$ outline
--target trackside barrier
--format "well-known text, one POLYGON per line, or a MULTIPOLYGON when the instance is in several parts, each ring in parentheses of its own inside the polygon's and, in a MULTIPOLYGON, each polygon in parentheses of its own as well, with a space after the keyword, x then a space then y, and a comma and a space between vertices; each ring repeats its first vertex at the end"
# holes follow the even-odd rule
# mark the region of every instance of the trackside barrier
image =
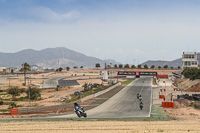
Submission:
POLYGON ((16 108, 12 108, 11 111, 11 115, 18 115, 18 109, 16 108))
POLYGON ((174 102, 162 102, 162 107, 170 108, 174 108, 174 102))
POLYGON ((155 77, 160 78, 168 78, 168 75, 158 75, 155 77))
POLYGON ((166 97, 163 95, 159 95, 159 99, 164 99, 166 97))

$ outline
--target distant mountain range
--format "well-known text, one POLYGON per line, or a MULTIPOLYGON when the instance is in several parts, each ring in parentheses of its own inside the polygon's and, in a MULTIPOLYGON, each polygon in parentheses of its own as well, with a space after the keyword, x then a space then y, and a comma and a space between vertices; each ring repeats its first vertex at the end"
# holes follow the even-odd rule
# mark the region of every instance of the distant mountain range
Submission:
MULTIPOLYGON (((159 60, 155 61, 150 60, 143 63, 140 65, 145 65, 146 63, 149 67, 153 65, 156 67, 160 66, 163 67, 164 65, 168 65, 168 67, 175 67, 182 66, 182 58, 177 59, 172 61, 163 61, 159 60)), ((200 63, 200 53, 197 54, 199 63, 200 63)))
POLYGON ((38 66, 41 68, 58 68, 59 66, 63 67, 67 67, 68 66, 72 68, 76 65, 79 69, 81 65, 82 66, 85 68, 95 68, 95 64, 98 63, 100 63, 101 67, 104 68, 106 62, 109 63, 115 64, 119 64, 119 63, 113 60, 103 60, 93 57, 87 56, 81 53, 76 52, 72 50, 68 49, 64 47, 59 47, 55 48, 49 48, 39 51, 38 51, 32 49, 28 49, 24 50, 14 53, 0 53, 0 67, 15 67, 20 68, 22 63, 26 62, 31 65, 34 66, 38 66))

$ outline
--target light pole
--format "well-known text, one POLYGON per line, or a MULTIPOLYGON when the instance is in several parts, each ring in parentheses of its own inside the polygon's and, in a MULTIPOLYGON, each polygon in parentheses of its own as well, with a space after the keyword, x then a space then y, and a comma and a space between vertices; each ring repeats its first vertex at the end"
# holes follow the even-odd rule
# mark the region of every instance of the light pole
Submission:
POLYGON ((30 96, 31 86, 30 87, 31 81, 31 77, 30 76, 28 77, 29 81, 28 84, 29 82, 29 105, 31 108, 31 100, 30 96))

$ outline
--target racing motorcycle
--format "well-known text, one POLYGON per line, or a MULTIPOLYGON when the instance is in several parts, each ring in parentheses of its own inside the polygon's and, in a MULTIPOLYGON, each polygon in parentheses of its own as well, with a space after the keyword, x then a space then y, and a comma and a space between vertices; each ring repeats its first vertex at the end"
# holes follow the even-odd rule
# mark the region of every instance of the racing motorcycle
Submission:
POLYGON ((86 118, 87 116, 87 115, 83 109, 82 107, 75 106, 74 110, 78 117, 80 118, 82 116, 86 118))
POLYGON ((141 101, 140 106, 141 111, 143 108, 143 103, 141 101))

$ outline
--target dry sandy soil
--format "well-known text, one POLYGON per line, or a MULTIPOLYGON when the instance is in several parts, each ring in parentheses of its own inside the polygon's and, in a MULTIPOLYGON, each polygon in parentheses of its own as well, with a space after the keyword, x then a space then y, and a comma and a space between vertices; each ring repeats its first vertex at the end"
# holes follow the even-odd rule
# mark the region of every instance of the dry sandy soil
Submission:
MULTIPOLYGON (((34 74, 28 75, 26 76, 30 76, 33 78, 31 82, 32 83, 38 84, 42 84, 44 80, 43 78, 50 78, 62 76, 71 76, 71 74, 81 75, 85 74, 86 76, 84 77, 73 77, 66 80, 70 80, 83 79, 85 78, 85 80, 77 80, 77 81, 80 85, 73 86, 62 88, 58 91, 54 90, 56 89, 51 89, 41 90, 41 92, 42 100, 38 101, 31 102, 31 106, 44 106, 57 105, 63 103, 59 100, 63 97, 64 97, 68 96, 72 94, 76 91, 82 91, 83 89, 82 85, 85 83, 96 83, 100 84, 103 82, 99 79, 90 79, 92 78, 99 77, 99 73, 97 73, 97 71, 90 70, 86 71, 79 70, 81 71, 74 71, 58 73, 52 72, 53 73, 38 74, 34 74), (94 75, 90 77, 88 77, 87 75, 94 75)), ((11 86, 19 86, 20 88, 22 87, 22 83, 24 83, 23 75, 19 75, 18 77, 15 77, 10 80, 11 86)), ((15 101, 16 104, 25 107, 30 105, 28 101, 24 102, 25 101, 15 101)), ((9 81, 5 78, 4 78, 0 80, 0 83, 4 84, 8 86, 9 81)), ((7 109, 8 107, 8 105, 4 105, 6 106, 0 106, 0 109, 7 109)), ((26 94, 24 93, 19 96, 17 96, 17 98, 26 96, 26 94)), ((11 95, 7 95, 6 98, 11 98, 11 95)), ((9 87, 4 88, 6 87, 0 88, 1 90, 6 89, 9 87)))
POLYGON ((92 122, 86 121, 70 121, 46 122, 37 121, 37 122, 31 121, 28 122, 26 121, 22 122, 0 122, 0 132, 3 133, 15 132, 16 133, 42 133, 56 133, 108 133, 153 133, 162 132, 167 133, 165 132, 172 133, 185 133, 183 132, 199 133, 200 131, 200 122, 198 121, 166 121, 168 122, 162 121, 152 122, 148 121, 144 122, 131 122, 109 121, 96 121, 92 122))

